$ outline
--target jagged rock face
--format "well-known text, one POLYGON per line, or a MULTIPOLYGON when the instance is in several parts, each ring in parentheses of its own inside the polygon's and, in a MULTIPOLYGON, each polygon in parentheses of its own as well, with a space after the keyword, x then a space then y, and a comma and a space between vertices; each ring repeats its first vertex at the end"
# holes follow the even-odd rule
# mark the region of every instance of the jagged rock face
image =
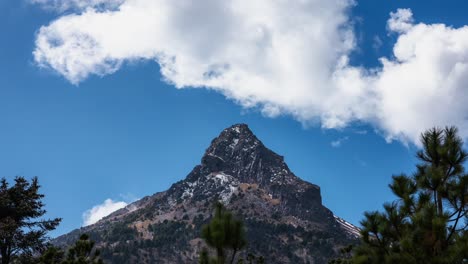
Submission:
POLYGON ((185 179, 174 184, 166 191, 146 197, 112 214, 94 225, 78 230, 56 239, 56 244, 63 245, 69 244, 83 232, 89 233, 103 252, 103 257, 113 263, 196 263, 199 251, 205 245, 199 237, 201 228, 211 217, 213 201, 220 200, 231 210, 245 221, 249 243, 247 249, 240 253, 245 255, 246 251, 267 257, 267 263, 326 263, 329 258, 335 256, 340 247, 356 241, 358 229, 333 214, 330 210, 323 206, 319 187, 300 179, 291 172, 282 157, 265 147, 245 124, 238 124, 224 130, 218 137, 214 139, 201 160, 201 164, 196 166, 185 179))
MULTIPOLYGON (((274 210, 297 216, 313 218, 318 221, 334 218, 332 213, 323 207, 319 187, 310 183, 304 182, 292 173, 284 161, 284 158, 265 147, 245 124, 239 124, 226 129, 216 138, 212 142, 202 159, 200 166, 195 167, 184 182, 183 189, 185 193, 194 193, 196 199, 207 199, 213 192, 221 194, 222 201, 227 202, 227 197, 238 187, 239 183, 256 184, 270 195, 272 199, 278 199, 284 202, 274 210), (219 189, 215 189, 216 184, 206 185, 200 185, 200 183, 218 183, 219 189), (203 191, 208 191, 208 195, 204 195, 203 191), (192 188, 194 186, 199 188, 192 188)), ((177 185, 170 189, 177 189, 177 185)))
POLYGON ((297 182, 296 178, 290 171, 284 161, 283 157, 278 155, 265 147, 261 141, 256 138, 256 137, 245 124, 239 124, 226 129, 216 138, 212 142, 202 159, 202 168, 204 173, 209 172, 223 171, 228 174, 233 176, 243 182, 250 183, 256 183, 262 186, 269 187, 275 184, 293 184, 297 182))

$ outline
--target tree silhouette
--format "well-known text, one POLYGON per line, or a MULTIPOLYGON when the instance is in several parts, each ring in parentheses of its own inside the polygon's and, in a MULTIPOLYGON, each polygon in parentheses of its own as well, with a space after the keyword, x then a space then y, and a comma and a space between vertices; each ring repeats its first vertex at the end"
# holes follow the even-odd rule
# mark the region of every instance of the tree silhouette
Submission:
POLYGON ((234 263, 236 255, 246 244, 244 227, 242 221, 235 219, 231 213, 225 209, 225 207, 219 202, 215 204, 215 214, 210 223, 204 226, 202 230, 202 237, 209 246, 215 249, 216 253, 216 258, 210 259, 207 249, 203 250, 200 257, 200 263, 209 263, 224 264, 227 260, 227 251, 231 251, 231 256, 229 259, 229 263, 234 263))
POLYGON ((100 254, 99 250, 94 250, 94 242, 90 240, 88 234, 82 234, 79 239, 75 243, 74 245, 67 249, 67 253, 60 248, 50 245, 48 247, 40 256, 36 258, 32 258, 28 261, 20 264, 62 264, 103 264, 104 262, 99 258, 100 254))
POLYGON ((41 199, 45 196, 38 192, 40 187, 36 176, 29 182, 23 177, 16 177, 14 181, 14 185, 10 187, 6 179, 2 178, 0 182, 0 256, 2 264, 8 264, 16 257, 20 255, 26 256, 30 256, 35 252, 43 250, 46 246, 47 239, 47 232, 55 229, 62 219, 58 218, 45 220, 39 218, 43 216, 47 211, 43 209, 44 205, 41 199))
POLYGON ((38 259, 34 259, 30 262, 32 263, 45 264, 61 264, 65 255, 64 251, 60 248, 50 245, 49 246, 42 254, 38 259))
POLYGON ((99 250, 93 250, 94 245, 95 243, 93 241, 89 240, 89 236, 86 234, 82 234, 79 239, 75 244, 75 245, 69 248, 65 261, 61 262, 63 264, 103 264, 103 261, 99 258, 100 253, 99 250))
POLYGON ((417 152, 417 156, 420 161, 415 174, 411 176, 403 175, 393 176, 393 181, 389 186, 398 199, 391 203, 384 204, 384 212, 365 212, 365 218, 361 223, 363 228, 361 232, 362 242, 354 251, 353 263, 445 263, 450 264, 467 263, 468 257, 467 209, 468 199, 468 177, 464 170, 464 164, 467 159, 468 155, 463 149, 463 141, 457 134, 457 128, 451 127, 443 129, 434 128, 423 133, 421 137, 422 150, 417 152))

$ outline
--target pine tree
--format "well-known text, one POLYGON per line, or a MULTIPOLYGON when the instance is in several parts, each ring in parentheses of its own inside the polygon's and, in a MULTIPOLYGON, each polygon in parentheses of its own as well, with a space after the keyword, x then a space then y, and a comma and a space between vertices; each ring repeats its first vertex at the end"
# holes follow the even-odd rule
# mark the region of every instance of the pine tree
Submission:
POLYGON ((199 260, 199 264, 210 264, 214 262, 216 262, 216 260, 210 259, 208 251, 206 248, 203 248, 200 254, 199 260))
POLYGON ((384 212, 365 212, 365 219, 361 222, 362 228, 362 244, 357 247, 354 252, 353 263, 403 263, 423 263, 452 264, 468 262, 468 233, 467 229, 468 219, 467 213, 468 199, 468 177, 464 170, 464 164, 467 160, 468 154, 463 149, 463 141, 457 134, 457 128, 452 127, 443 129, 434 128, 423 133, 421 137, 422 150, 417 152, 417 156, 420 161, 415 174, 411 176, 403 175, 393 176, 393 181, 389 186, 398 199, 394 202, 384 204, 384 212))
POLYGON ((65 255, 64 251, 60 248, 50 245, 49 246, 42 254, 38 259, 33 262, 33 263, 44 264, 61 264, 65 255))
POLYGON ((88 234, 82 234, 79 239, 75 244, 75 245, 68 249, 68 252, 65 260, 60 263, 65 264, 103 264, 103 260, 99 258, 100 253, 99 250, 93 250, 95 242, 90 240, 88 234))
POLYGON ((231 255, 229 259, 229 263, 234 263, 235 257, 236 255, 246 244, 244 227, 242 221, 235 219, 231 213, 225 209, 225 207, 220 203, 216 203, 215 208, 215 214, 210 223, 202 228, 202 237, 209 246, 215 249, 216 253, 216 258, 210 259, 206 249, 203 250, 200 257, 200 263, 209 263, 224 264, 228 259, 227 251, 231 251, 231 255))
POLYGON ((47 232, 53 230, 57 227, 61 220, 60 218, 50 219, 47 220, 39 219, 47 212, 43 209, 44 205, 41 199, 45 196, 38 192, 40 187, 37 177, 33 178, 30 183, 23 177, 16 177, 14 185, 10 187, 6 179, 2 178, 0 182, 0 258, 2 264, 6 264, 10 263, 19 256, 26 257, 31 256, 35 252, 44 250, 48 239, 47 232))
POLYGON ((99 250, 94 250, 94 242, 90 240, 88 235, 82 234, 75 244, 69 248, 66 252, 60 248, 50 245, 48 247, 39 257, 33 258, 27 261, 19 262, 22 264, 77 264, 103 264, 103 261, 99 258, 100 253, 99 250))
POLYGON ((333 259, 328 262, 328 264, 353 264, 352 255, 353 247, 355 247, 351 244, 352 245, 349 245, 340 249, 340 258, 333 259))

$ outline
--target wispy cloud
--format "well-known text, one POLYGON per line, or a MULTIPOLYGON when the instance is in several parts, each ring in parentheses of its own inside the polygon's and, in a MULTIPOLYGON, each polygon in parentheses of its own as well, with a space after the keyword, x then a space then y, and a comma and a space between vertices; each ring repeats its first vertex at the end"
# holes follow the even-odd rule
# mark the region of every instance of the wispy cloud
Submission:
POLYGON ((29 0, 31 3, 40 5, 46 9, 50 10, 54 10, 62 12, 69 10, 73 10, 78 11, 82 10, 86 8, 94 8, 98 9, 105 10, 116 8, 120 6, 125 0, 29 0))
POLYGON ((92 75, 102 76, 116 72, 127 62, 142 60, 152 60, 158 63, 164 79, 178 88, 206 88, 216 90, 246 108, 259 108, 267 117, 287 114, 306 124, 319 120, 323 128, 342 128, 356 121, 371 124, 389 140, 397 139, 406 142, 418 142, 420 132, 432 126, 458 125, 464 137, 468 137, 467 105, 468 61, 468 27, 454 28, 441 24, 415 23, 410 9, 400 9, 390 15, 387 25, 388 32, 397 36, 391 58, 380 58, 381 68, 367 69, 350 65, 349 56, 357 48, 349 10, 354 4, 353 0, 281 1, 260 0, 256 1, 239 0, 229 1, 206 0, 200 1, 138 0, 100 0, 74 1, 69 7, 61 0, 30 0, 62 10, 68 8, 73 9, 38 31, 34 56, 38 66, 53 69, 76 85, 92 75))
POLYGON ((374 36, 372 46, 375 51, 378 51, 381 47, 383 44, 383 43, 382 39, 378 36, 376 36, 378 35, 374 36))
POLYGON ((111 199, 107 199, 101 204, 99 204, 84 212, 82 216, 83 220, 83 226, 87 226, 95 223, 102 219, 104 217, 128 205, 126 202, 120 201, 114 201, 111 199))
POLYGON ((349 137, 347 136, 345 137, 343 137, 338 139, 331 142, 331 146, 335 148, 336 148, 340 147, 343 143, 349 139, 349 137))
POLYGON ((368 165, 367 162, 358 157, 355 157, 355 160, 360 166, 365 167, 368 165))
POLYGON ((124 201, 128 203, 132 203, 140 199, 140 198, 131 193, 122 193, 118 195, 120 196, 119 197, 124 201))
POLYGON ((366 130, 355 130, 353 131, 355 134, 364 135, 365 135, 369 132, 366 130))

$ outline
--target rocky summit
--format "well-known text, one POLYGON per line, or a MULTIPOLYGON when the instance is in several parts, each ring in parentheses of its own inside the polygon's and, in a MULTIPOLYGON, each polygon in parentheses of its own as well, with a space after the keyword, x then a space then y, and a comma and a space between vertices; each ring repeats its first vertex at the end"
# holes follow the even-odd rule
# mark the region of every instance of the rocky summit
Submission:
POLYGON ((67 246, 77 239, 81 233, 89 234, 101 251, 102 258, 111 263, 197 263, 199 252, 205 245, 200 236, 201 227, 210 221, 213 211, 213 202, 220 201, 245 223, 248 245, 239 255, 244 257, 248 252, 264 257, 266 263, 327 263, 329 259, 338 256, 340 248, 358 241, 359 229, 335 215, 323 205, 319 186, 303 181, 292 173, 282 157, 266 147, 245 124, 237 124, 222 131, 220 135, 212 141, 201 160, 201 164, 195 166, 185 179, 174 184, 166 191, 145 197, 106 217, 95 224, 75 230, 54 240, 55 245, 67 246))

